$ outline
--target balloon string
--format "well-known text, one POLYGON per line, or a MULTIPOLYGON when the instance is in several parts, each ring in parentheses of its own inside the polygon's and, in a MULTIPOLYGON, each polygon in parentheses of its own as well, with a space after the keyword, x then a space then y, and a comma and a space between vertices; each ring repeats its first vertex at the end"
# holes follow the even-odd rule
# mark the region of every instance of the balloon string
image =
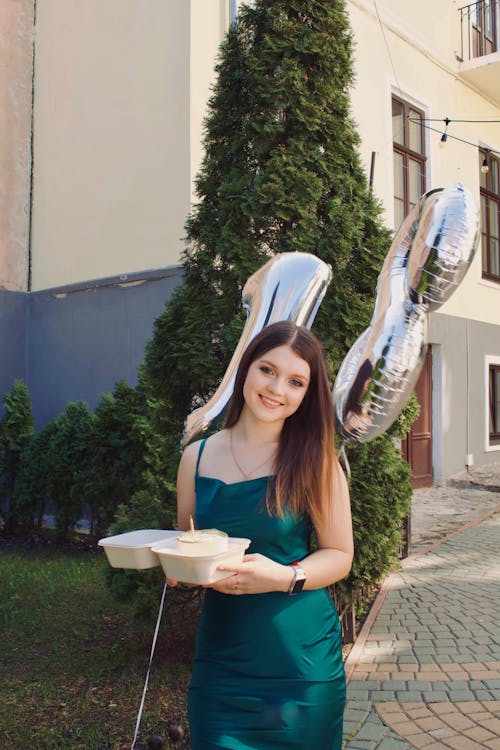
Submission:
POLYGON ((351 473, 350 466, 345 448, 345 443, 342 443, 339 452, 342 457, 345 468, 349 479, 351 478, 351 473))
POLYGON ((167 588, 167 583, 165 582, 161 599, 157 621, 152 643, 152 644, 148 667, 139 710, 136 723, 134 738, 131 746, 131 750, 134 750, 138 734, 148 685, 150 672, 158 634, 161 620, 167 588))

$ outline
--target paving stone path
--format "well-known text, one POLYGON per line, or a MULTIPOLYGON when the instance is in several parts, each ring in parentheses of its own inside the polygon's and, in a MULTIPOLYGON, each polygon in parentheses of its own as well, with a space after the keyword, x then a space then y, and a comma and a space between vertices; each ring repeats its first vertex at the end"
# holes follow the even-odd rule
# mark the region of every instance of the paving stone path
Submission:
POLYGON ((345 663, 349 680, 345 724, 345 750, 459 750, 500 749, 500 514, 496 513, 426 552, 407 559, 400 570, 387 577, 365 625, 345 663))
POLYGON ((480 518, 500 505, 500 492, 488 490, 483 487, 472 487, 466 488, 448 485, 414 490, 412 504, 411 533, 411 551, 416 552, 425 548, 452 532, 457 530, 472 521, 480 518))

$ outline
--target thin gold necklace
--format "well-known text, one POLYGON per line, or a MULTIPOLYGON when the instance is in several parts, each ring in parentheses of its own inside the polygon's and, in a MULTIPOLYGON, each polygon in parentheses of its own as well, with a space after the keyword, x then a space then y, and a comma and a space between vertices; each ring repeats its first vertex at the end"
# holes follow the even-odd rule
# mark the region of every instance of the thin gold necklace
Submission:
POLYGON ((230 449, 233 460, 236 466, 243 477, 246 480, 260 468, 266 464, 270 459, 275 457, 276 450, 260 464, 253 468, 250 472, 246 473, 242 468, 235 455, 233 445, 232 430, 230 430, 230 449))

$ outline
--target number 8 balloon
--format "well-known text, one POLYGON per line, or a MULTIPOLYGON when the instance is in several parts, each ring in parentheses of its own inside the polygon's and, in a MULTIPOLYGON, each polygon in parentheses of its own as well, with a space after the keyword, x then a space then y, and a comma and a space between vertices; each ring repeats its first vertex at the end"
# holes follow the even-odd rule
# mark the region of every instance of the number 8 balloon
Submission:
POLYGON ((472 262, 478 243, 478 215, 474 200, 470 192, 459 184, 430 191, 423 195, 407 216, 395 236, 378 278, 375 307, 370 325, 359 337, 346 356, 338 373, 333 390, 339 433, 344 441, 368 442, 386 431, 397 417, 411 393, 421 370, 427 347, 427 314, 440 307, 456 289, 472 262))

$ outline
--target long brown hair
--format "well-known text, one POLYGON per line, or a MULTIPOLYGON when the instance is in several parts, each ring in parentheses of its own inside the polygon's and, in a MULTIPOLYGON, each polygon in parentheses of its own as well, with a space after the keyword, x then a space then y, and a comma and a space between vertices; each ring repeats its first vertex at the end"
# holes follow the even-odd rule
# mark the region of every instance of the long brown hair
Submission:
POLYGON ((286 509, 295 515, 306 512, 315 523, 321 521, 323 516, 322 501, 325 492, 331 493, 333 488, 334 468, 338 467, 334 445, 334 412, 331 392, 321 345, 315 335, 306 328, 287 321, 282 321, 266 327, 252 340, 243 354, 235 379, 235 384, 226 419, 226 428, 231 428, 238 422, 244 405, 243 387, 251 364, 273 348, 287 345, 310 366, 310 379, 306 394, 297 411, 286 419, 281 432, 275 466, 275 477, 272 487, 268 490, 267 505, 270 512, 282 517, 286 509))

